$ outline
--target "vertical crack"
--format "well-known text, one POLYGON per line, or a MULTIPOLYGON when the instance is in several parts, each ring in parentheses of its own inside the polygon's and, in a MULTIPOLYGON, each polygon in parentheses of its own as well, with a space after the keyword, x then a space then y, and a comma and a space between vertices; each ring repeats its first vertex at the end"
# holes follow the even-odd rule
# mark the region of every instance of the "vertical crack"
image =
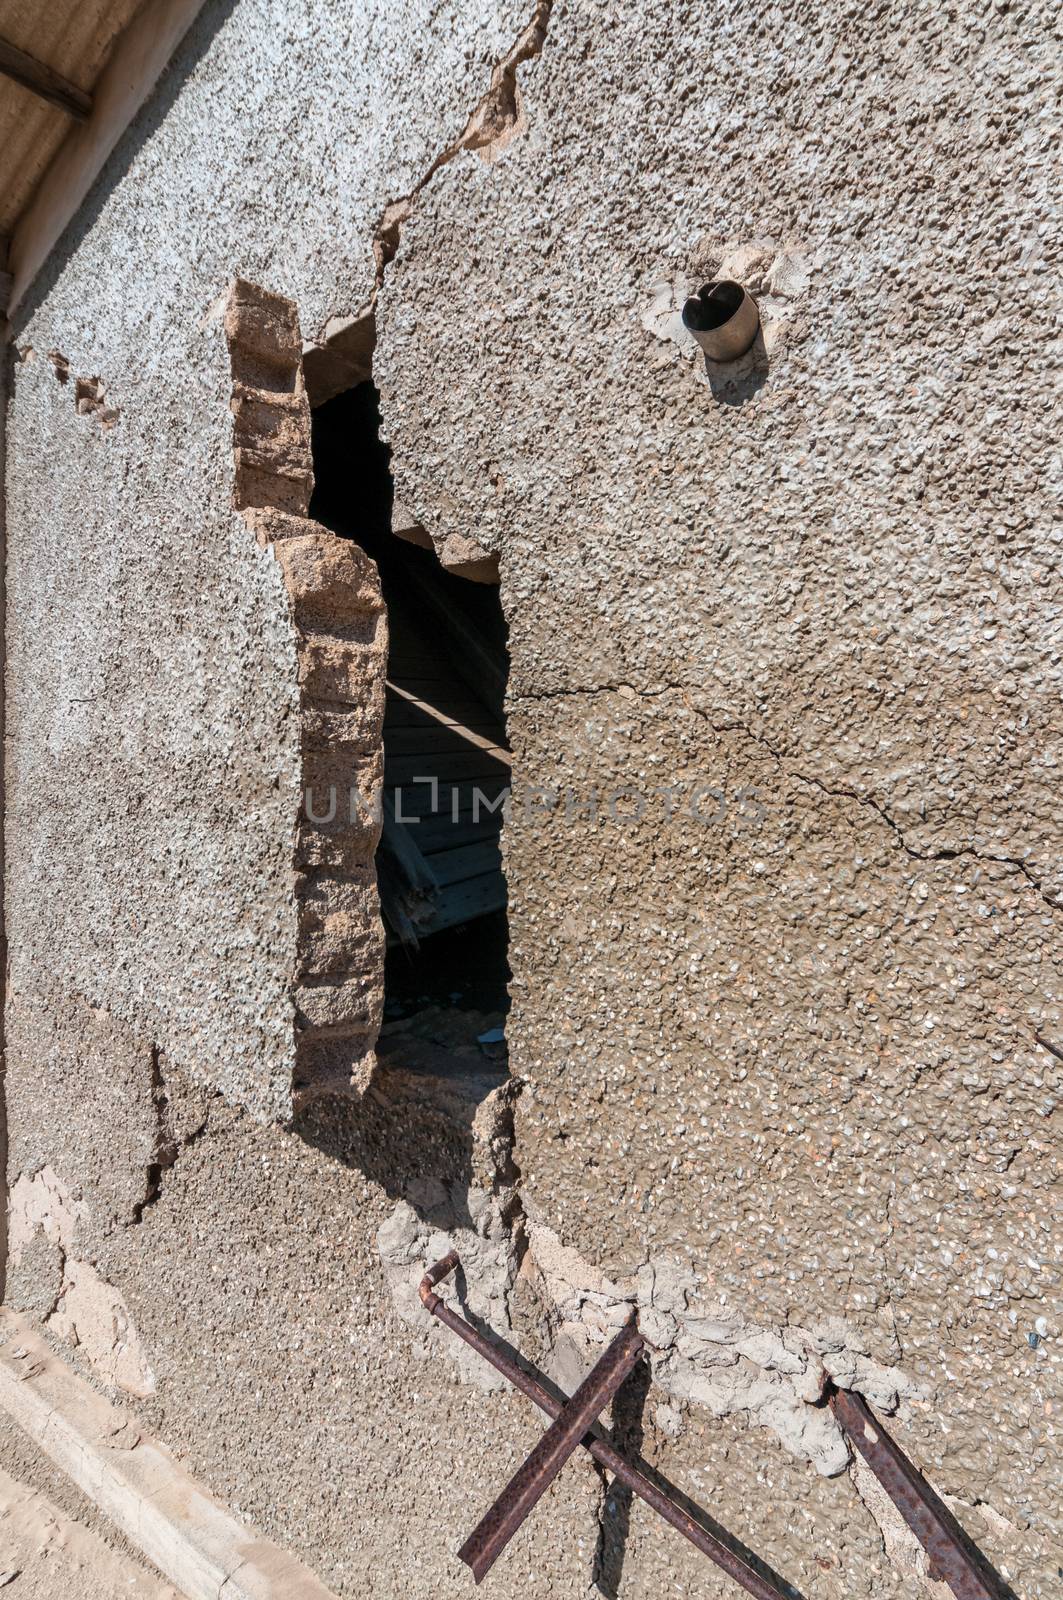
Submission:
POLYGON ((145 1211, 156 1203, 161 1192, 163 1174, 175 1165, 179 1152, 179 1147, 171 1126, 169 1098, 161 1066, 161 1055, 158 1045, 152 1045, 151 1089, 155 1118, 155 1131, 153 1155, 147 1166, 144 1198, 133 1206, 132 1221, 135 1226, 142 1222, 145 1211))

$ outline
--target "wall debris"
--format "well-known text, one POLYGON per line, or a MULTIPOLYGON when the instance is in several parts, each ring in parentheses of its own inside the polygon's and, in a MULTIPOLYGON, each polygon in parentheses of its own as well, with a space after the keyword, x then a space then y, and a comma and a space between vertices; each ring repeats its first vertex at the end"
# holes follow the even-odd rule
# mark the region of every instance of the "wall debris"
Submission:
POLYGON ((104 430, 112 428, 119 417, 119 409, 115 406, 106 404, 105 386, 98 376, 75 379, 75 407, 78 415, 95 415, 104 430))

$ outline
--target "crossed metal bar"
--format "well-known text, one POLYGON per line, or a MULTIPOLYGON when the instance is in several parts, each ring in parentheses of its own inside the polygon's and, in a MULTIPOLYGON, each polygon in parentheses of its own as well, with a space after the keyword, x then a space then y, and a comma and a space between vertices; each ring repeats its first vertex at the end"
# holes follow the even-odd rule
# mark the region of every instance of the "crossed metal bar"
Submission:
MULTIPOLYGON (((636 1467, 632 1466, 608 1443, 589 1430, 642 1356, 645 1347, 633 1316, 567 1403, 557 1399, 436 1294, 435 1287, 461 1265, 458 1253, 453 1250, 424 1274, 419 1295, 427 1310, 492 1365, 554 1421, 458 1552, 478 1584, 580 1443, 602 1465, 757 1600, 790 1600, 786 1591, 708 1531, 636 1467)), ((931 1576, 947 1584, 957 1600, 1008 1600, 1009 1592, 981 1560, 950 1513, 858 1395, 834 1389, 829 1400, 833 1414, 850 1441, 867 1462, 928 1554, 931 1576)))
MULTIPOLYGON (((609 1401, 641 1354, 644 1344, 631 1323, 623 1330, 568 1404, 558 1400, 434 1293, 435 1287, 461 1264, 457 1252, 451 1252, 426 1273, 420 1285, 420 1296, 428 1311, 459 1336, 558 1424, 564 1424, 571 1408, 593 1381, 595 1396, 601 1395, 600 1405, 587 1421, 581 1421, 585 1406, 560 1433, 558 1451, 551 1450, 549 1476, 535 1479, 541 1486, 524 1510, 510 1496, 516 1479, 512 1480, 458 1554, 471 1567, 477 1584, 535 1502, 580 1443, 611 1473, 758 1600, 790 1600, 785 1591, 711 1534, 637 1468, 631 1465, 607 1442, 586 1430, 609 1401), (489 1522, 494 1531, 489 1543, 481 1532, 489 1522)), ((554 1432, 552 1428, 532 1453, 533 1458, 554 1432)))

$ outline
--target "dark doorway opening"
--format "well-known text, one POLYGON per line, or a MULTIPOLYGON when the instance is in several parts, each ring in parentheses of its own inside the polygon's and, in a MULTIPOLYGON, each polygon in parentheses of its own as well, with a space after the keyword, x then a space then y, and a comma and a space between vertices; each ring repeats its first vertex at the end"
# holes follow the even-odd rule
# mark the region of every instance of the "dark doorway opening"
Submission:
POLYGON ((503 707, 508 669, 507 628, 497 587, 447 573, 420 529, 401 539, 392 531, 393 493, 389 448, 380 438, 379 395, 370 381, 337 395, 313 412, 314 493, 309 514, 334 532, 356 541, 377 564, 388 616, 389 644, 384 739, 383 831, 376 861, 381 908, 387 934, 384 1025, 377 1051, 382 1064, 435 1073, 446 1071, 503 1077, 508 1071, 504 1026, 509 1003, 508 924, 500 838, 511 773, 503 707))

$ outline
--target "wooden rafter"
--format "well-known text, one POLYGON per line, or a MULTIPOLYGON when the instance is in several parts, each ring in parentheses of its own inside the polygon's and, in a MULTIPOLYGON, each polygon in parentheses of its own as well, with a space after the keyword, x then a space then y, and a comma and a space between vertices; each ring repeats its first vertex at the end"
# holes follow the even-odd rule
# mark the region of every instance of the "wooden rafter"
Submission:
POLYGON ((47 65, 0 37, 0 73, 15 81, 39 97, 56 106, 78 121, 86 121, 92 112, 92 97, 47 65))

